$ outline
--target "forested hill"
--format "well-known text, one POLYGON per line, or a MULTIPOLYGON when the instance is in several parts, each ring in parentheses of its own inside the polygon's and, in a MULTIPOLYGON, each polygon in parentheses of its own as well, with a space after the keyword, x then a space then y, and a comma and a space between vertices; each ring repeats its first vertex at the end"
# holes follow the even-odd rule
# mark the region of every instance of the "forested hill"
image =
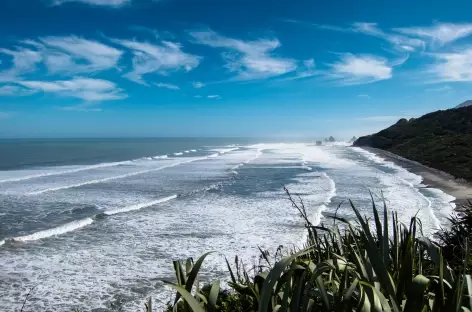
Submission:
POLYGON ((472 182, 472 106, 468 106, 458 108, 433 112, 416 119, 401 119, 395 124, 375 134, 367 136, 361 137, 354 142, 354 146, 366 146, 378 148, 389 151, 401 156, 421 163, 427 166, 441 170, 451 174, 457 178, 462 178, 472 182))

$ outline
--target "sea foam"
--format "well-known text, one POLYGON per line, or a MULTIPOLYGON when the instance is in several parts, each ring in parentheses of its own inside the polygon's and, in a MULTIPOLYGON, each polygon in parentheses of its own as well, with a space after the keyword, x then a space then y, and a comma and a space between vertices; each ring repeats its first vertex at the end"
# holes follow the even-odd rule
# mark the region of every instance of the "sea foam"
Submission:
POLYGON ((128 212, 145 208, 161 203, 169 201, 177 198, 178 196, 177 195, 173 195, 167 197, 147 202, 133 205, 117 209, 106 211, 103 213, 106 215, 115 215, 115 214, 128 212))
POLYGON ((122 165, 129 164, 133 161, 127 160, 128 161, 114 162, 106 163, 102 163, 94 165, 84 166, 80 166, 76 168, 65 169, 60 167, 51 171, 46 171, 34 174, 24 176, 7 178, 0 180, 0 183, 15 182, 33 179, 38 178, 60 175, 95 169, 104 168, 122 165))
MULTIPOLYGON (((82 228, 93 223, 95 221, 91 218, 86 218, 84 219, 70 222, 60 226, 53 228, 37 232, 29 235, 17 237, 12 238, 4 240, 3 242, 23 242, 34 241, 54 236, 56 236, 82 228)), ((0 244, 1 246, 1 241, 0 244)))
POLYGON ((79 187, 87 185, 102 183, 115 180, 143 174, 160 170, 173 167, 184 164, 192 162, 206 159, 210 157, 217 157, 219 154, 213 154, 213 155, 197 158, 192 158, 192 159, 175 163, 154 168, 124 174, 105 178, 100 179, 96 179, 74 184, 64 185, 50 188, 32 192, 27 193, 24 195, 31 196, 39 195, 44 193, 57 191, 67 189, 79 187))

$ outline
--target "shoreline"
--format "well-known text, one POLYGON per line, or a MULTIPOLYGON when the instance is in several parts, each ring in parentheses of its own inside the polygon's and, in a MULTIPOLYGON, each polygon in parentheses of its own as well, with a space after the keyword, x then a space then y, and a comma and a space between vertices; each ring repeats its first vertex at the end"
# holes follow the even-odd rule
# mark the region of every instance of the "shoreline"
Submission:
POLYGON ((472 199, 472 184, 455 178, 455 177, 445 172, 432 168, 426 166, 418 162, 410 160, 390 152, 376 148, 368 147, 360 147, 398 165, 415 174, 420 175, 423 179, 423 184, 427 187, 437 188, 450 195, 455 197, 456 199, 452 202, 456 204, 456 210, 460 211, 463 206, 467 204, 469 199, 472 199))

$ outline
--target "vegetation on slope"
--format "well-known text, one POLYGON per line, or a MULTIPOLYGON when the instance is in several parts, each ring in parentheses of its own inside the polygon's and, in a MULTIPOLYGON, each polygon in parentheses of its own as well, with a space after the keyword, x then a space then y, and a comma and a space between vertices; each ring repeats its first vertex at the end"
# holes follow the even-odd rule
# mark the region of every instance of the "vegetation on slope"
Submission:
POLYGON ((472 106, 439 111, 427 114, 419 118, 410 120, 402 119, 395 124, 375 134, 367 136, 361 137, 354 142, 354 146, 368 146, 383 149, 412 160, 417 161, 427 166, 447 172, 457 178, 462 178, 472 182, 472 150, 471 146, 472 138, 472 106))
MULTIPOLYGON (((279 252, 272 258, 266 251, 261 251, 260 263, 248 271, 237 259, 232 267, 227 260, 230 278, 229 289, 221 290, 219 280, 201 288, 198 281, 198 273, 203 264, 206 254, 195 262, 190 258, 186 262, 174 261, 176 281, 166 283, 176 291, 175 300, 169 304, 168 311, 192 311, 197 312, 216 311, 375 311, 472 311, 472 278, 469 274, 470 260, 468 244, 472 215, 469 208, 465 215, 452 218, 452 229, 440 233, 437 242, 422 236, 421 221, 413 216, 409 225, 400 224, 396 213, 388 211, 385 205, 380 216, 373 202, 373 221, 362 217, 351 202, 351 206, 357 217, 357 223, 338 217, 332 217, 337 223, 333 227, 315 226, 309 222, 304 206, 292 200, 293 205, 305 220, 308 236, 306 248, 292 252, 283 258, 279 252), (454 264, 448 265, 450 259, 454 264)), ((153 310, 149 302, 146 307, 148 312, 153 310)))
POLYGON ((464 107, 469 106, 471 106, 472 104, 472 100, 468 100, 456 106, 456 108, 464 107))

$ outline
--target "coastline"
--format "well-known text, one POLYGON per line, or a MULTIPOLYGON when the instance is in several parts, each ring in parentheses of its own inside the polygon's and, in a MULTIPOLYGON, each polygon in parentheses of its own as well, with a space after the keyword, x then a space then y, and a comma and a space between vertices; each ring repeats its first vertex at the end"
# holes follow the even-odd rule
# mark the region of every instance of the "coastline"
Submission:
POLYGON ((432 168, 426 166, 418 162, 410 160, 390 152, 376 148, 362 146, 362 148, 398 165, 415 174, 420 175, 423 179, 423 184, 427 186, 439 189, 456 198, 453 202, 456 204, 456 210, 460 211, 463 205, 466 205, 469 199, 472 199, 472 184, 455 178, 451 175, 445 172, 432 168))

